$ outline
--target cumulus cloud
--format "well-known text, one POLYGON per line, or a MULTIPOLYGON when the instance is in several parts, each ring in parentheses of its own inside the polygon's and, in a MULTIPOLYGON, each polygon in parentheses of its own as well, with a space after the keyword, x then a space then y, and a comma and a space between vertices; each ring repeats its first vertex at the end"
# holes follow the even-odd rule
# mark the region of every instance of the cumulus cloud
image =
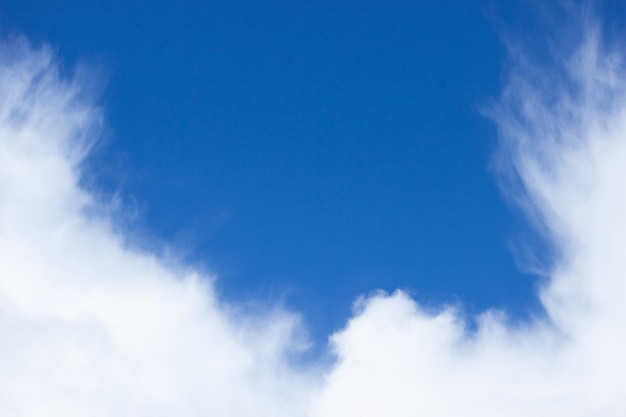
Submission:
POLYGON ((184 267, 168 265, 152 254, 131 248, 95 197, 79 186, 82 162, 101 129, 102 113, 91 101, 76 77, 62 77, 58 60, 49 48, 33 48, 23 39, 13 39, 0 46, 0 415, 5 416, 293 416, 304 415, 311 384, 307 372, 291 370, 287 357, 297 344, 298 317, 282 312, 268 312, 265 316, 243 317, 215 299, 210 279, 184 267))
POLYGON ((23 39, 13 39, 0 45, 0 386, 0 416, 308 416, 313 417, 378 416, 626 416, 623 390, 626 385, 626 305, 622 301, 626 288, 626 71, 619 50, 604 46, 599 25, 584 22, 575 52, 554 57, 552 64, 533 65, 520 53, 511 54, 512 68, 500 100, 489 110, 501 137, 500 167, 513 186, 511 195, 555 248, 557 259, 538 295, 547 314, 512 325, 501 311, 487 311, 478 317, 476 329, 468 330, 463 313, 453 306, 434 311, 422 307, 402 291, 358 299, 352 319, 329 339, 335 361, 329 368, 296 366, 288 359, 298 347, 298 316, 280 310, 252 317, 234 313, 233 307, 219 301, 212 290, 212 278, 130 246, 103 204, 80 184, 83 162, 102 125, 102 115, 75 77, 64 76, 50 48, 33 48, 23 39))
POLYGON ((422 308, 405 294, 377 295, 364 301, 346 327, 331 338, 338 363, 325 375, 324 390, 315 403, 313 415, 319 417, 350 415, 369 416, 391 415, 396 416, 626 416, 626 401, 623 394, 626 383, 626 305, 623 301, 626 291, 626 74, 621 55, 602 44, 600 27, 586 16, 579 21, 581 37, 573 54, 556 54, 536 65, 516 48, 511 50, 512 69, 501 98, 488 112, 497 125, 502 146, 498 164, 508 181, 510 197, 520 205, 557 253, 550 275, 538 293, 547 315, 513 326, 503 312, 489 311, 479 316, 477 331, 468 331, 462 313, 449 306, 434 314, 422 308))

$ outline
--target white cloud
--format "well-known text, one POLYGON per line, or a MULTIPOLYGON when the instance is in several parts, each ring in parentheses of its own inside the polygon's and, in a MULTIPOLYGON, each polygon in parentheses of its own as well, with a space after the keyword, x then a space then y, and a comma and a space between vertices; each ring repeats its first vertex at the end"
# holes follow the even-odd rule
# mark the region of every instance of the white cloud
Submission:
POLYGON ((621 416, 626 415, 626 359, 626 304, 622 301, 626 292, 626 72, 618 55, 602 48, 598 26, 587 25, 578 51, 570 57, 556 56, 554 60, 564 59, 565 69, 533 67, 522 55, 512 56, 513 68, 500 102, 490 112, 498 126, 502 144, 501 161, 521 187, 512 190, 514 196, 560 253, 550 278, 539 294, 548 316, 518 326, 509 325, 503 313, 488 312, 481 316, 476 333, 466 332, 461 314, 450 308, 436 314, 425 312, 402 292, 371 297, 344 330, 334 335, 332 342, 339 361, 326 376, 323 392, 315 403, 313 416, 323 417, 352 415, 367 416, 621 416))
POLYGON ((512 326, 502 312, 490 311, 479 317, 477 331, 467 332, 462 314, 450 306, 435 313, 425 310, 403 292, 375 295, 358 301, 354 317, 330 339, 336 362, 324 372, 290 365, 288 354, 298 346, 298 317, 280 310, 256 317, 238 315, 214 296, 211 277, 203 277, 186 266, 168 264, 153 254, 129 247, 100 202, 79 185, 82 161, 102 126, 102 112, 88 100, 80 83, 60 76, 58 63, 49 48, 32 48, 23 38, 4 42, 0 50, 0 416, 308 416, 312 417, 379 416, 626 416, 623 388, 626 384, 626 304, 622 301, 626 288, 626 73, 620 56, 601 45, 598 26, 586 25, 577 53, 554 59, 566 65, 555 71, 533 66, 519 54, 513 55, 509 83, 490 113, 498 127, 502 143, 501 164, 518 186, 512 194, 559 251, 554 270, 539 295, 548 316, 512 326))
POLYGON ((181 266, 168 266, 151 254, 129 248, 93 196, 78 186, 82 161, 90 144, 96 139, 103 115, 88 101, 79 83, 59 76, 59 65, 49 48, 32 49, 24 39, 13 39, 0 47, 0 415, 5 416, 264 416, 303 416, 310 384, 308 374, 291 370, 285 357, 296 344, 297 317, 286 313, 268 312, 265 317, 240 317, 214 298, 211 280, 181 266))
POLYGON ((509 183, 518 185, 511 194, 556 248, 559 255, 552 272, 539 295, 548 315, 517 326, 507 323, 504 313, 492 311, 481 315, 476 333, 467 332, 461 314, 450 307, 438 313, 428 313, 402 292, 371 297, 344 329, 331 339, 339 360, 326 376, 323 392, 315 403, 313 416, 470 416, 626 416, 626 361, 623 353, 626 349, 626 241, 626 73, 620 56, 601 45, 599 26, 582 22, 582 40, 576 52, 569 56, 553 56, 556 67, 534 67, 523 54, 512 55, 512 72, 500 100, 490 112, 498 127, 502 144, 501 167, 508 167, 509 183))

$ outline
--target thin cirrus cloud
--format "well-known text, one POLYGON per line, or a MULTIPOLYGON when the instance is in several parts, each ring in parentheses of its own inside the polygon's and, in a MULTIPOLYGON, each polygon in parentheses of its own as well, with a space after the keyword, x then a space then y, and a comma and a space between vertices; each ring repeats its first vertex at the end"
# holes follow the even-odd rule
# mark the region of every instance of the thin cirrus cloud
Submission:
POLYGON ((80 185, 82 163, 103 124, 101 111, 90 101, 79 79, 61 76, 58 60, 49 48, 33 48, 24 38, 5 40, 0 48, 0 357, 0 414, 4 416, 307 416, 313 417, 366 416, 624 416, 626 411, 622 390, 626 386, 624 276, 626 265, 626 72, 618 49, 604 46, 599 24, 581 22, 581 40, 573 53, 553 57, 557 67, 534 66, 521 53, 511 53, 511 70, 500 98, 487 112, 497 125, 501 142, 497 165, 510 181, 509 195, 530 217, 557 250, 553 269, 538 293, 546 315, 513 325, 501 311, 488 311, 477 317, 477 329, 468 331, 462 311, 446 306, 435 312, 423 308, 402 291, 358 299, 353 316, 343 328, 331 336, 329 349, 335 359, 332 365, 296 365, 291 359, 302 347, 298 315, 276 310, 251 317, 216 298, 212 288, 212 278, 130 246, 103 203, 80 185))

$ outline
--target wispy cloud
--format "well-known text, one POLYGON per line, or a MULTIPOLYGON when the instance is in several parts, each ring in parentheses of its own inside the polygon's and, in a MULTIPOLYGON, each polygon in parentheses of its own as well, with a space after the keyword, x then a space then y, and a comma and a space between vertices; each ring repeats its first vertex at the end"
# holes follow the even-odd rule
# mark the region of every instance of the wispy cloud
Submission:
POLYGON ((547 314, 513 326, 501 311, 487 311, 478 318, 478 328, 468 332, 462 313, 453 307, 427 311, 403 292, 376 295, 358 300, 353 318, 330 339, 336 362, 328 369, 293 367, 287 357, 298 347, 298 317, 282 310, 252 317, 234 313, 232 307, 215 298, 211 277, 202 276, 189 267, 164 262, 158 256, 132 247, 115 227, 114 219, 80 183, 82 163, 102 126, 102 114, 75 78, 61 75, 57 59, 48 47, 34 48, 21 38, 3 42, 0 54, 0 414, 8 416, 302 416, 320 417, 349 416, 624 416, 626 412, 622 391, 626 384, 625 335, 626 307, 622 300, 626 289, 626 70, 618 49, 608 49, 602 42, 601 27, 589 19, 581 24, 580 41, 574 53, 554 53, 551 63, 533 64, 516 50, 511 56, 511 71, 501 97, 489 112, 501 137, 500 167, 516 187, 510 193, 557 250, 553 270, 538 294, 547 314))

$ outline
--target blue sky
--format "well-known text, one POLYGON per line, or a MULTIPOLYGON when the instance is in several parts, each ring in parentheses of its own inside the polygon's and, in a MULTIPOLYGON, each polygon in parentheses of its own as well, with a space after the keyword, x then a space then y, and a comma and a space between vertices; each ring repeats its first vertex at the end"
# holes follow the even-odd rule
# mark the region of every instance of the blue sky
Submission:
POLYGON ((6 3, 0 9, 0 24, 4 33, 23 33, 36 43, 51 43, 69 70, 80 61, 98 69, 105 83, 101 100, 109 130, 105 142, 89 161, 97 186, 121 193, 123 200, 139 213, 132 227, 177 246, 181 251, 219 276, 218 289, 228 298, 281 300, 303 312, 317 336, 323 337, 347 319, 353 298, 371 290, 405 288, 432 302, 460 300, 473 312, 495 304, 520 315, 531 305, 535 278, 519 271, 510 248, 518 243, 525 227, 502 199, 489 164, 497 144, 496 129, 480 110, 499 94, 505 51, 496 28, 503 20, 523 28, 525 17, 509 4, 479 1, 405 2, 200 2, 23 1, 6 3))
POLYGON ((205 2, 0 2, 0 416, 88 416, 145 417, 194 416, 262 417, 402 417, 424 415, 435 417, 576 417, 625 415, 626 285, 626 192, 626 7, 616 0, 536 2, 507 2, 205 2))

